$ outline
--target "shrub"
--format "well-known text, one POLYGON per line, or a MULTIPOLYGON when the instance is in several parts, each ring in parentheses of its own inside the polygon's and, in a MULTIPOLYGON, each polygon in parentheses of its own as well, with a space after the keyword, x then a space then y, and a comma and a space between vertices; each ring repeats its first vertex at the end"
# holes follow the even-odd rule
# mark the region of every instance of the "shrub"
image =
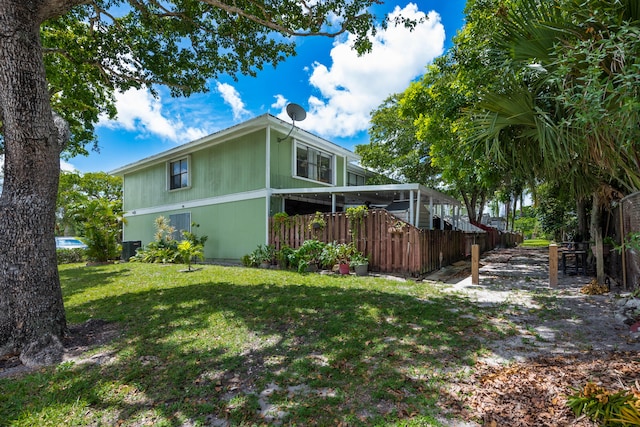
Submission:
POLYGON ((268 263, 271 264, 276 258, 276 253, 274 245, 264 245, 260 244, 254 251, 247 255, 248 259, 248 266, 257 267, 264 263, 268 263))
MULTIPOLYGON (((155 241, 150 243, 145 247, 137 250, 136 254, 129 260, 134 262, 157 263, 174 263, 184 259, 180 252, 179 245, 185 242, 189 242, 191 248, 199 248, 200 255, 195 255, 196 257, 203 258, 203 252, 204 244, 207 240, 208 236, 199 237, 195 233, 183 231, 182 234, 184 239, 179 242, 173 239, 172 235, 175 230, 170 224, 168 219, 162 216, 158 216, 154 221, 156 231, 154 235, 155 241)), ((192 223, 192 228, 200 226, 196 223, 192 223)))
POLYGON ((299 248, 289 255, 289 260, 292 268, 296 269, 299 272, 305 272, 311 266, 321 266, 321 260, 322 252, 325 246, 324 243, 314 239, 310 239, 305 241, 299 248))
POLYGON ((87 250, 82 248, 75 248, 71 249, 56 249, 57 257, 57 265, 65 264, 85 262, 87 259, 87 250))
POLYGON ((640 399, 639 401, 637 390, 628 391, 624 390, 613 392, 590 382, 586 384, 583 389, 568 397, 567 402, 568 406, 572 409, 576 417, 584 415, 603 426, 619 426, 640 425, 640 399))

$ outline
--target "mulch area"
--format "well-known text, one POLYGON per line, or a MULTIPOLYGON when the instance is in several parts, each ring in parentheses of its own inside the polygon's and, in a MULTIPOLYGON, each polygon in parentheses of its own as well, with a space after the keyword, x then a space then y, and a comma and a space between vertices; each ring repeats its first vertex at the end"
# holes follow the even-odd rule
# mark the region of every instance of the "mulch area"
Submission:
POLYGON ((587 382, 593 382, 611 391, 615 391, 629 388, 640 383, 640 354, 636 352, 620 352, 596 356, 588 355, 580 356, 539 358, 526 363, 519 363, 504 367, 499 367, 480 364, 476 366, 472 375, 444 392, 441 403, 444 408, 462 418, 479 422, 483 426, 495 427, 499 426, 520 427, 547 426, 552 427, 563 426, 592 427, 598 425, 584 417, 576 418, 567 404, 567 396, 581 390, 587 382))
MULTIPOLYGON (((592 382, 610 391, 629 390, 633 387, 640 388, 640 344, 636 341, 621 343, 619 352, 591 350, 559 355, 554 354, 531 356, 524 362, 514 362, 500 365, 479 360, 468 374, 441 390, 439 405, 453 416, 467 422, 453 425, 500 427, 536 427, 543 426, 556 427, 561 426, 594 427, 599 425, 583 416, 578 419, 567 405, 567 397, 583 389, 588 382, 592 382)), ((513 249, 489 252, 480 262, 492 265, 484 274, 499 274, 498 282, 509 282, 515 290, 518 286, 518 271, 525 269, 527 263, 537 264, 536 258, 545 252, 526 251, 513 249)), ((457 271, 453 270, 448 272, 449 277, 439 279, 453 284, 469 272, 465 267, 457 271)), ((611 340, 618 339, 613 330, 594 331, 585 327, 583 339, 588 342, 590 333, 612 333, 611 340)), ((535 281, 543 282, 546 278, 531 273, 531 282, 521 282, 532 287, 535 281)), ((577 286, 564 283, 565 289, 573 289, 577 286)), ((576 283, 585 278, 575 276, 576 283)), ((562 276, 564 281, 571 281, 571 278, 562 276)), ((591 337, 600 341, 604 337, 591 337)), ((576 309, 586 308, 577 304, 576 309)))

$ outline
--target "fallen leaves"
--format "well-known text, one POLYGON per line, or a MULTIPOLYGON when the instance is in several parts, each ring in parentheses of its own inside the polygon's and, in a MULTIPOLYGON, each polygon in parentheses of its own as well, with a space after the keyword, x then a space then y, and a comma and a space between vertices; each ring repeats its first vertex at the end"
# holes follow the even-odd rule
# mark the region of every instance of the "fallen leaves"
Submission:
POLYGON ((492 366, 485 364, 478 364, 471 376, 445 390, 440 400, 440 405, 457 416, 480 422, 484 426, 497 427, 506 426, 513 427, 554 426, 592 427, 596 425, 586 418, 576 419, 568 405, 566 397, 582 387, 588 382, 593 382, 603 387, 615 390, 630 386, 640 379, 640 352, 614 352, 588 355, 547 357, 507 366, 492 366))

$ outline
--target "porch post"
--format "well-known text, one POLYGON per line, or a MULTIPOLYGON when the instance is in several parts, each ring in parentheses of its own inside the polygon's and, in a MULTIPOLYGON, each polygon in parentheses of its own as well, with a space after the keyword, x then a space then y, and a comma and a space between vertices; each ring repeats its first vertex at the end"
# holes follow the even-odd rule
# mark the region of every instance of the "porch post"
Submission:
POLYGON ((336 213, 336 195, 335 193, 331 193, 332 212, 332 213, 336 213))
POLYGON ((454 205, 453 207, 453 211, 454 225, 455 229, 459 229, 459 220, 460 222, 459 213, 459 207, 454 205))
POLYGON ((415 216, 415 224, 413 224, 417 227, 419 227, 420 221, 420 216, 421 198, 421 194, 420 190, 418 190, 417 195, 417 206, 415 216))
POLYGON ((440 230, 444 230, 444 204, 440 204, 440 230))
POLYGON ((271 148, 270 140, 271 132, 271 127, 272 126, 268 125, 266 130, 265 147, 265 156, 266 160, 265 167, 265 186, 266 190, 265 201, 265 245, 269 245, 269 216, 271 209, 271 198, 272 194, 271 183, 271 172, 270 168, 271 148))
POLYGON ((433 196, 430 195, 429 198, 429 230, 433 230, 433 196))
POLYGON ((411 225, 415 225, 415 216, 414 195, 414 191, 410 189, 409 202, 409 218, 411 225))

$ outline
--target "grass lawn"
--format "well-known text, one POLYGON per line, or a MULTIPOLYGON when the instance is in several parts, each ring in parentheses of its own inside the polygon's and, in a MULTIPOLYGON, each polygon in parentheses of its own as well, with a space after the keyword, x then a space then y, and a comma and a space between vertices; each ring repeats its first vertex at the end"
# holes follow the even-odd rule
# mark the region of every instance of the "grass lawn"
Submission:
POLYGON ((377 278, 312 274, 207 265, 197 272, 179 273, 182 266, 129 263, 92 267, 75 264, 59 267, 69 324, 78 324, 93 318, 116 323, 123 334, 106 346, 92 352, 102 354, 102 363, 66 363, 15 378, 0 380, 0 426, 143 426, 247 426, 280 424, 290 426, 421 426, 440 425, 436 418, 445 416, 437 401, 450 381, 455 381, 483 350, 480 338, 497 337, 506 332, 495 329, 487 319, 498 314, 490 308, 478 308, 464 299, 439 293, 431 284, 377 278))
POLYGON ((520 246, 527 247, 548 247, 551 242, 550 240, 542 239, 528 239, 523 241, 520 245, 520 246))

